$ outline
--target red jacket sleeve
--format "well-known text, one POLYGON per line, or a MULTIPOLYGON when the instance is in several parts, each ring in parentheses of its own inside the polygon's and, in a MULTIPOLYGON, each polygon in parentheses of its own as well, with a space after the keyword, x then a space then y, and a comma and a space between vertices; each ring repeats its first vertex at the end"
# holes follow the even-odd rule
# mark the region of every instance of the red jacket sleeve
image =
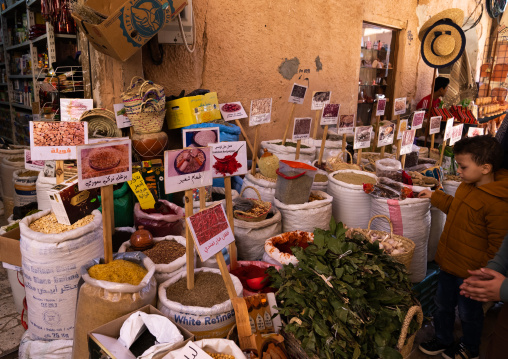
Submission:
POLYGON ((446 194, 442 191, 440 190, 436 190, 432 195, 431 200, 431 204, 439 209, 446 214, 448 214, 449 209, 453 201, 454 197, 450 195, 446 194))

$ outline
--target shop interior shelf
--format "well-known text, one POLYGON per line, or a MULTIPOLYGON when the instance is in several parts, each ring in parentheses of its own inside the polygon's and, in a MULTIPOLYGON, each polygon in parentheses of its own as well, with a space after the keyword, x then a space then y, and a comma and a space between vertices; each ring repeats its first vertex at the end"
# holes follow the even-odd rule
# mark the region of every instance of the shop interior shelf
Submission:
POLYGON ((26 4, 26 0, 19 0, 12 5, 8 7, 4 10, 2 11, 2 15, 4 15, 14 9, 22 4, 26 4))
POLYGON ((7 47, 6 50, 8 51, 20 48, 26 47, 30 45, 30 41, 25 41, 25 42, 18 44, 7 47))
POLYGON ((9 75, 9 79, 31 79, 34 77, 31 74, 29 75, 9 75))
POLYGON ((29 106, 23 104, 13 103, 12 106, 22 109, 29 110, 31 111, 33 109, 31 108, 33 107, 29 106))
POLYGON ((47 39, 47 34, 44 34, 30 41, 33 43, 37 43, 43 40, 47 39))
POLYGON ((8 106, 11 104, 9 102, 5 101, 0 101, 0 105, 8 106))

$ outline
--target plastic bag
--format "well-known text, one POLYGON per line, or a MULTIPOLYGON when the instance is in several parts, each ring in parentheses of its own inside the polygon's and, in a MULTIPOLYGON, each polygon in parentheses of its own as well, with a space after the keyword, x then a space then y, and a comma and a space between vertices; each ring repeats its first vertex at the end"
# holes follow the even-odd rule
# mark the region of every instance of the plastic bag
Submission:
MULTIPOLYGON (((273 182, 259 178, 255 178, 250 172, 245 175, 242 186, 242 192, 245 187, 250 186, 256 188, 259 192, 263 201, 268 202, 274 202, 275 190, 276 186, 276 182, 273 182)), ((242 197, 249 198, 257 198, 257 194, 251 189, 246 189, 242 197)), ((259 170, 256 171, 259 173, 259 170)))
POLYGON ((382 159, 376 160, 375 164, 376 170, 376 176, 389 178, 393 180, 398 181, 400 176, 399 171, 402 167, 401 166, 401 162, 397 160, 388 158, 384 158, 382 159))
MULTIPOLYGON (((204 339, 193 342, 195 345, 202 349, 206 352, 222 354, 231 355, 236 359, 247 359, 243 352, 233 341, 225 339, 204 339)), ((179 358, 184 349, 182 348, 169 353, 162 359, 174 359, 179 358)))
POLYGON ((156 213, 145 213, 140 207, 139 203, 136 203, 134 207, 134 218, 136 227, 143 225, 146 230, 150 231, 154 237, 164 237, 170 235, 174 235, 178 236, 182 234, 184 217, 184 209, 172 203, 165 200, 159 200, 173 211, 177 213, 173 214, 168 214, 168 215, 156 213))
POLYGON ((115 283, 91 278, 87 270, 94 265, 103 262, 103 258, 96 258, 80 268, 81 279, 80 283, 76 319, 76 324, 74 332, 73 358, 79 359, 88 357, 87 333, 92 330, 115 319, 139 309, 148 304, 156 306, 157 286, 154 276, 155 264, 141 252, 115 253, 113 259, 124 259, 142 265, 148 272, 139 285, 134 285, 122 283, 115 283))
MULTIPOLYGON (((288 146, 284 146, 281 144, 275 144, 278 143, 282 143, 281 139, 278 140, 262 141, 260 145, 259 156, 263 154, 265 148, 270 152, 277 156, 281 160, 289 160, 294 161, 296 156, 296 147, 288 146)), ((316 147, 312 145, 306 145, 310 148, 301 148, 298 162, 299 161, 312 163, 314 161, 316 154, 316 147)), ((288 140, 285 142, 292 142, 294 141, 288 140)))

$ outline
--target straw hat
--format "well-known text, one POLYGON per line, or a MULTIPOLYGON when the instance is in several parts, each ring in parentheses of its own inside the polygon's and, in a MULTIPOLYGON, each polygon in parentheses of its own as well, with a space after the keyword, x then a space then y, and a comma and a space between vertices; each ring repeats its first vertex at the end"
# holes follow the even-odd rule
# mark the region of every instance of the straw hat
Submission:
POLYGON ((466 42, 465 35, 460 26, 448 19, 442 19, 431 25, 426 31, 422 39, 421 48, 422 58, 429 67, 436 68, 441 68, 449 66, 459 59, 464 51, 466 42))
POLYGON ((448 19, 460 27, 462 27, 464 20, 464 12, 460 9, 454 8, 452 9, 448 9, 441 12, 433 16, 428 20, 424 24, 421 28, 419 32, 419 38, 421 42, 429 27, 430 28, 433 25, 440 20, 448 19))

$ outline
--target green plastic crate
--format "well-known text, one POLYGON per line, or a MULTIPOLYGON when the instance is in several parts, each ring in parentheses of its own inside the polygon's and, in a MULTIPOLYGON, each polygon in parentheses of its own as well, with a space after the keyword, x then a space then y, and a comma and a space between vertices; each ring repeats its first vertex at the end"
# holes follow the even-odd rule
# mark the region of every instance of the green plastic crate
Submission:
POLYGON ((437 308, 435 301, 435 297, 437 290, 438 279, 438 275, 440 271, 439 266, 434 262, 429 262, 427 266, 427 270, 425 279, 418 283, 413 286, 413 290, 422 307, 423 314, 428 317, 432 317, 437 308))

